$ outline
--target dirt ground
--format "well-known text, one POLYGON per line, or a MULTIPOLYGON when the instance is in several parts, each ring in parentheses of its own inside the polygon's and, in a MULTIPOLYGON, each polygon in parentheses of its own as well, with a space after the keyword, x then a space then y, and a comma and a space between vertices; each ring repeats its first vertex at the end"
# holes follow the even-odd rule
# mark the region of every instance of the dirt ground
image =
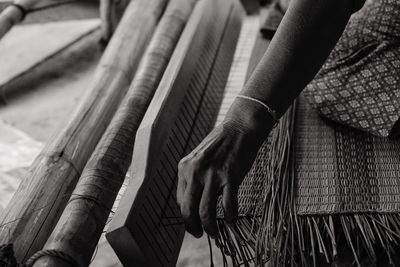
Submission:
MULTIPOLYGON (((102 53, 102 48, 99 42, 99 32, 96 32, 75 44, 49 61, 45 65, 35 69, 20 82, 7 89, 11 92, 15 90, 16 94, 10 94, 3 98, 0 105, 0 134, 0 161, 0 218, 2 209, 6 206, 34 157, 39 153, 44 145, 69 119, 70 115, 82 98, 102 53)), ((210 266, 210 260, 208 243, 206 238, 196 240, 190 236, 186 236, 179 260, 178 266, 210 266)), ((91 266, 122 266, 103 236, 91 266)), ((221 266, 221 261, 218 250, 214 248, 215 266, 221 266)), ((19 58, 19 64, 22 64, 23 58, 19 58)))

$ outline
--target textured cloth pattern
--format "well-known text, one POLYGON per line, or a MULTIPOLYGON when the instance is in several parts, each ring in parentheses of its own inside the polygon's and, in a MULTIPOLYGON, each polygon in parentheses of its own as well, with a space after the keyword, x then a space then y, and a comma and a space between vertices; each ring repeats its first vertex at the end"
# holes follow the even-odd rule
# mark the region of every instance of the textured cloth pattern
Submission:
POLYGON ((315 78, 306 88, 305 94, 312 106, 318 109, 321 115, 337 122, 383 137, 394 137, 399 134, 396 125, 399 119, 400 103, 400 0, 382 0, 370 3, 353 15, 342 36, 322 68, 315 78))
MULTIPOLYGON (((362 131, 353 129, 320 117, 302 95, 298 100, 293 140, 294 150, 291 157, 294 162, 294 172, 295 208, 298 215, 321 215, 347 213, 370 212, 388 213, 400 211, 400 140, 396 141, 378 137, 362 131)), ((271 148, 271 139, 269 138, 260 149, 252 168, 244 180, 239 191, 239 216, 252 216, 257 213, 256 208, 265 195, 265 184, 271 177, 267 170, 273 155, 271 148)), ((221 206, 217 217, 223 217, 221 206)))
POLYGON ((389 140, 382 138, 329 121, 321 119, 302 97, 299 101, 299 107, 296 115, 295 146, 294 158, 295 162, 295 185, 297 214, 319 214, 369 212, 400 212, 400 141, 389 140))

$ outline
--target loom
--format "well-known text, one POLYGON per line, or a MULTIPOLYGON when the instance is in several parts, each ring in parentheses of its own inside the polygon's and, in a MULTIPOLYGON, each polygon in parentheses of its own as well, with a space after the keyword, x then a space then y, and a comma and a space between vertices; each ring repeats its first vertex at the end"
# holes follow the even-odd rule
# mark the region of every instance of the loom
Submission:
MULTIPOLYGON (((213 127, 221 123, 229 107, 260 59, 269 42, 258 35, 262 16, 258 13, 246 16, 242 6, 236 1, 226 0, 213 2, 205 0, 199 2, 191 17, 157 91, 137 134, 132 164, 132 179, 107 230, 106 237, 122 262, 127 265, 131 264, 159 266, 174 266, 178 256, 184 233, 184 228, 176 202, 177 167, 179 160, 191 151, 213 127), (223 13, 221 9, 212 7, 219 4, 225 6, 225 10, 232 10, 228 13, 223 13), (207 16, 214 16, 220 19, 218 23, 210 20, 207 16), (207 28, 206 36, 199 36, 203 27, 207 28), (220 15, 213 14, 211 9, 220 15), (193 37, 195 31, 198 35, 193 37)), ((255 201, 254 196, 249 206, 242 202, 241 215, 251 210, 255 201)), ((221 208, 219 208, 218 217, 223 218, 221 208)), ((242 198, 252 193, 242 193, 242 198)), ((246 260, 251 260, 249 254, 246 260)))
MULTIPOLYGON (((301 96, 284 117, 261 148, 254 165, 239 191, 239 222, 234 228, 224 224, 222 208, 218 206, 218 221, 219 235, 215 242, 224 254, 226 266, 228 257, 234 266, 255 264, 259 266, 269 261, 272 266, 284 266, 290 264, 304 266, 316 264, 317 258, 331 263, 341 249, 347 248, 358 265, 363 263, 358 250, 364 249, 373 263, 377 256, 375 246, 381 246, 390 253, 400 241, 400 179, 400 142, 377 138, 321 119, 301 96)), ((124 142, 135 140, 129 184, 107 229, 106 237, 124 266, 176 266, 185 231, 176 201, 177 165, 224 117, 229 107, 268 46, 268 41, 260 39, 259 31, 264 11, 248 16, 238 0, 198 0, 182 32, 173 32, 180 36, 166 69, 159 68, 162 78, 154 95, 149 106, 139 111, 145 113, 144 118, 135 117, 135 123, 141 121, 139 129, 124 127, 124 142)), ((96 183, 95 175, 85 172, 85 164, 94 169, 111 162, 117 166, 118 174, 107 174, 101 185, 114 189, 111 196, 103 192, 96 195, 95 189, 79 198, 106 219, 127 169, 126 162, 119 164, 106 157, 98 159, 114 149, 115 159, 122 155, 127 160, 133 144, 114 146, 122 137, 105 129, 118 106, 130 81, 121 70, 126 68, 131 75, 137 69, 144 81, 151 64, 138 66, 143 49, 131 51, 133 64, 118 57, 118 45, 125 44, 123 51, 133 43, 143 48, 147 43, 168 1, 135 1, 153 16, 151 25, 138 15, 139 10, 128 6, 128 17, 121 20, 122 25, 111 40, 112 46, 105 61, 117 58, 122 65, 110 69, 111 74, 103 70, 97 74, 93 94, 97 99, 87 104, 87 116, 83 122, 90 123, 90 132, 81 123, 73 123, 64 132, 66 136, 73 133, 71 140, 78 143, 58 144, 56 139, 36 163, 38 170, 33 183, 46 195, 31 206, 16 201, 17 211, 24 211, 52 200, 55 204, 36 217, 31 216, 32 228, 22 221, 12 229, 12 241, 25 243, 17 249, 19 259, 26 259, 46 244, 46 250, 37 252, 36 259, 56 261, 50 250, 61 252, 65 259, 76 254, 71 245, 54 237, 61 234, 66 238, 69 232, 62 232, 64 224, 55 226, 64 208, 64 218, 74 213, 76 207, 66 206, 64 198, 53 192, 44 192, 45 181, 53 181, 61 193, 70 194, 75 186, 79 189, 78 177, 84 172, 83 178, 96 183), (121 32, 131 32, 130 22, 145 26, 137 35, 121 40, 121 32), (60 165, 48 169, 39 164, 58 158, 60 165), (107 144, 98 151, 94 149, 97 144, 105 145, 99 138, 105 130, 107 144), (32 238, 32 243, 23 241, 22 230, 32 238), (60 186, 60 177, 66 176, 67 187, 60 186), (86 149, 81 151, 80 142, 85 142, 86 149), (63 170, 67 173, 61 176, 58 170, 63 170), (113 87, 123 88, 121 93, 113 87)), ((99 223, 90 245, 94 247, 105 225, 99 223)), ((33 189, 23 187, 19 194, 36 193, 33 189)), ((80 265, 89 261, 93 251, 89 251, 80 265)), ((35 266, 45 266, 44 261, 37 261, 35 266)), ((81 226, 90 227, 89 223, 81 222, 81 226)), ((6 234, 1 228, 0 239, 6 234)), ((119 124, 111 122, 112 127, 119 124)), ((156 78, 151 85, 157 84, 156 78)))
POLYGON ((238 2, 227 0, 200 0, 196 6, 161 82, 158 90, 137 134, 132 168, 134 177, 115 214, 108 230, 107 238, 124 264, 150 264, 154 266, 173 266, 177 259, 184 234, 184 228, 179 218, 180 214, 175 198, 177 174, 177 165, 180 159, 192 150, 212 128, 215 121, 223 98, 225 86, 234 54, 244 12, 238 2), (127 246, 133 250, 126 250, 127 246))
MULTIPOLYGON (((357 263, 361 262, 355 248, 372 242, 381 232, 384 237, 377 244, 391 250, 391 245, 384 244, 384 238, 398 240, 398 214, 394 211, 398 209, 400 162, 396 154, 400 149, 399 142, 381 139, 322 120, 301 96, 296 103, 288 112, 260 150, 256 162, 243 183, 239 195, 239 221, 236 228, 230 229, 219 219, 220 235, 216 245, 221 247, 223 252, 232 258, 233 266, 248 265, 252 262, 261 265, 268 261, 275 266, 283 266, 290 262, 302 262, 303 266, 315 263, 319 256, 331 263, 340 249, 339 244, 345 243, 357 263), (270 218, 269 227, 259 222, 260 218, 270 218), (371 229, 370 234, 364 234, 375 226, 376 237, 371 229), (376 170, 372 176, 371 170, 375 165, 376 170), (362 214, 352 216, 354 211, 362 214), (379 210, 386 214, 380 217, 379 210), (260 196, 268 196, 263 201, 260 196)), ((234 98, 241 90, 248 75, 252 71, 268 45, 268 41, 261 41, 259 37, 260 15, 230 16, 230 22, 222 33, 220 49, 215 48, 214 64, 205 63, 212 49, 208 49, 200 65, 204 67, 202 75, 189 61, 184 69, 188 73, 180 81, 178 69, 174 81, 167 71, 145 119, 137 136, 132 169, 133 181, 129 186, 111 223, 107 238, 124 264, 141 263, 150 263, 155 266, 174 266, 183 237, 184 229, 175 200, 177 173, 177 164, 215 125, 221 122, 234 98), (241 24, 240 35, 235 27, 230 28, 234 23, 241 24)), ((373 249, 365 245, 365 249, 373 256, 373 249)), ((191 60, 198 55, 188 50, 191 60)), ((220 207, 217 216, 222 219, 223 213, 220 207)), ((200 11, 200 2, 195 13, 200 11)), ((221 23, 213 23, 213 28, 221 23)))

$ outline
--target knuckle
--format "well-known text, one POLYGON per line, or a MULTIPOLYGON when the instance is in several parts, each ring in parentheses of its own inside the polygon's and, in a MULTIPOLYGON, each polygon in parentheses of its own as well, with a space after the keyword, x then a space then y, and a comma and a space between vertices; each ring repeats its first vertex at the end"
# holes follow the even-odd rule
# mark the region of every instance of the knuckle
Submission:
POLYGON ((225 186, 228 182, 228 177, 230 177, 226 174, 228 173, 223 169, 219 168, 215 170, 215 176, 218 177, 219 182, 220 180, 220 185, 221 187, 225 186))
POLYGON ((187 172, 191 172, 191 170, 194 172, 200 168, 201 162, 199 159, 190 155, 189 155, 182 159, 181 159, 179 163, 178 164, 178 172, 182 172, 180 173, 187 172))
POLYGON ((186 157, 181 160, 180 161, 178 164, 178 170, 179 172, 183 172, 186 168, 188 163, 188 159, 187 161, 186 157))
POLYGON ((205 226, 209 224, 211 219, 210 212, 208 210, 204 209, 200 209, 199 214, 201 220, 203 225, 205 225, 205 226))
POLYGON ((176 197, 176 201, 179 208, 180 210, 182 207, 182 193, 178 192, 177 191, 176 197))
POLYGON ((186 205, 184 204, 182 204, 181 207, 181 214, 184 220, 187 221, 192 221, 194 217, 194 213, 192 209, 186 205))
POLYGON ((201 150, 196 153, 196 158, 202 160, 200 159, 204 159, 206 155, 205 151, 203 150, 201 150))

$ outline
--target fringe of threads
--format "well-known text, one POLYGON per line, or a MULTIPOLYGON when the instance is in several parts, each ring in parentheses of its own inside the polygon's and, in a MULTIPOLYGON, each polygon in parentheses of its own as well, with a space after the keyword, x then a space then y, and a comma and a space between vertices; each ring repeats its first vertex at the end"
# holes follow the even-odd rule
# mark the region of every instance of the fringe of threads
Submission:
POLYGON ((399 260, 400 256, 396 254, 395 246, 400 246, 400 213, 370 213, 315 215, 297 215, 295 208, 294 171, 294 160, 289 156, 293 154, 292 138, 295 120, 295 105, 283 118, 271 137, 271 159, 267 168, 268 176, 260 200, 253 215, 240 217, 236 226, 228 226, 222 218, 217 221, 219 232, 214 244, 220 249, 223 257, 224 267, 235 266, 317 266, 335 266, 338 254, 348 253, 352 262, 348 266, 374 266, 380 258, 376 251, 379 250, 387 256, 389 265, 395 266, 394 260, 399 260))

